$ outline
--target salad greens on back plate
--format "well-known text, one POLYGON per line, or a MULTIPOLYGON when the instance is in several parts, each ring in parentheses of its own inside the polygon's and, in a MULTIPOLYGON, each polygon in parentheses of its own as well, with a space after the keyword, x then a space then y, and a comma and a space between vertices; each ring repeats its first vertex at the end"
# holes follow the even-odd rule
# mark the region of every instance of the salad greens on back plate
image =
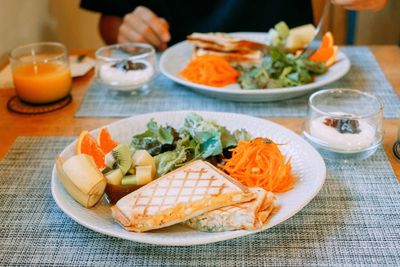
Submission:
POLYGON ((240 74, 238 82, 242 89, 256 89, 275 88, 299 86, 313 82, 313 76, 323 74, 327 72, 327 68, 323 62, 310 61, 310 60, 300 55, 297 56, 293 54, 283 52, 285 42, 289 35, 289 28, 285 22, 280 22, 273 28, 274 34, 271 43, 272 46, 269 52, 264 58, 261 64, 251 66, 245 65, 239 65, 236 67, 240 74))
POLYGON ((154 158, 157 168, 157 172, 158 176, 162 176, 172 170, 179 167, 188 162, 197 159, 201 159, 208 160, 213 163, 220 161, 224 155, 229 154, 228 148, 236 147, 239 140, 249 140, 253 137, 247 131, 243 129, 232 132, 212 120, 205 120, 200 115, 193 113, 189 113, 185 118, 183 127, 177 130, 169 126, 161 126, 152 119, 147 125, 147 131, 132 137, 131 147, 135 149, 143 149, 148 151, 154 158))
POLYGON ((238 82, 243 89, 251 89, 272 88, 289 87, 307 84, 313 81, 313 75, 319 75, 327 72, 327 67, 322 63, 309 60, 300 56, 295 56, 291 54, 286 54, 276 47, 272 47, 269 55, 264 58, 263 62, 259 65, 249 67, 240 65, 236 68, 240 71, 240 75, 238 82))

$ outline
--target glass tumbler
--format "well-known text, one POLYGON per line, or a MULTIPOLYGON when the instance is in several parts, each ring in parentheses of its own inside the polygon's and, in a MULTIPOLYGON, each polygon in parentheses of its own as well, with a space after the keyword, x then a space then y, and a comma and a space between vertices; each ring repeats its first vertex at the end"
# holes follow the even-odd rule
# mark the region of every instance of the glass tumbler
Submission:
POLYGON ((383 106, 380 100, 374 95, 357 90, 349 89, 328 89, 319 91, 310 96, 308 106, 308 113, 303 128, 303 134, 310 143, 316 147, 324 158, 334 160, 338 160, 363 159, 371 156, 382 142, 383 136, 382 128, 383 106))
POLYGON ((68 53, 66 47, 62 44, 54 42, 43 42, 39 43, 34 43, 18 47, 12 50, 9 58, 11 66, 15 91, 18 97, 24 102, 32 104, 48 104, 60 100, 69 95, 71 89, 72 79, 69 66, 68 53))

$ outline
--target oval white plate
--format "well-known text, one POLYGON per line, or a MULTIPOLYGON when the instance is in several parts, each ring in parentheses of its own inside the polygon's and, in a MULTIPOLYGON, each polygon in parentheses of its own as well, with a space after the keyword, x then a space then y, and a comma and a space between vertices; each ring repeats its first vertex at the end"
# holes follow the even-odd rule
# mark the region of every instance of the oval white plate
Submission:
MULTIPOLYGON (((319 191, 324 183, 326 172, 324 161, 315 149, 304 140, 293 132, 275 123, 263 119, 232 113, 196 112, 205 118, 215 120, 231 130, 242 128, 246 129, 255 137, 268 137, 279 143, 288 143, 281 147, 282 152, 291 159, 293 171, 298 178, 295 188, 288 192, 277 195, 277 202, 281 206, 277 213, 272 216, 264 227, 257 231, 230 231, 218 233, 208 233, 195 231, 180 225, 170 227, 147 233, 141 233, 127 232, 113 220, 108 203, 104 199, 92 209, 86 209, 72 199, 64 189, 53 167, 51 188, 53 197, 58 206, 70 217, 81 225, 98 232, 108 235, 139 242, 161 245, 181 246, 190 245, 205 244, 239 237, 265 230, 286 220, 302 209, 319 191)), ((190 111, 181 111, 177 112, 166 112, 147 114, 132 117, 111 124, 107 126, 113 137, 121 143, 129 143, 132 135, 142 132, 146 129, 147 122, 152 118, 163 125, 168 124, 178 128, 182 126, 184 118, 190 111)), ((65 148, 61 154, 62 158, 67 158, 75 154, 75 141, 65 148)), ((98 129, 91 132, 97 135, 98 129)))
MULTIPOLYGON (((170 79, 178 83, 186 86, 190 88, 194 91, 209 96, 231 101, 252 102, 264 102, 280 100, 292 98, 303 95, 339 79, 345 75, 350 70, 350 61, 346 55, 339 51, 337 58, 337 62, 331 66, 326 74, 317 76, 314 82, 306 85, 293 87, 245 90, 240 89, 239 84, 232 84, 222 88, 207 86, 190 82, 180 77, 179 72, 188 64, 193 52, 193 46, 186 41, 183 41, 167 49, 162 55, 160 61, 160 69, 163 74, 170 79)), ((232 35, 261 42, 265 42, 268 34, 262 33, 235 33, 232 35)))

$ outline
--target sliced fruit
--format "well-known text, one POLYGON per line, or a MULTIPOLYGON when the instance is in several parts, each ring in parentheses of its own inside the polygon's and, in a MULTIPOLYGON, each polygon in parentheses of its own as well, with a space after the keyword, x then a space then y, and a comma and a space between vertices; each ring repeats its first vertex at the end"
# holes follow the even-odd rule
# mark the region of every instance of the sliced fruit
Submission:
POLYGON ((114 140, 113 140, 107 128, 106 127, 102 127, 99 132, 97 138, 97 142, 100 147, 105 154, 109 153, 111 150, 115 148, 118 144, 119 143, 114 140))
POLYGON ((121 181, 121 185, 125 186, 130 185, 139 185, 137 179, 136 175, 127 175, 129 176, 124 176, 121 181))
POLYGON ((323 48, 319 48, 310 58, 310 60, 314 61, 325 62, 327 61, 334 56, 334 47, 321 47, 323 48))
POLYGON ((76 154, 78 155, 80 154, 84 154, 92 156, 96 164, 96 165, 99 169, 103 169, 105 166, 104 160, 105 154, 98 145, 96 140, 93 136, 92 137, 88 131, 82 131, 77 141, 76 148, 76 154))
POLYGON ((152 165, 152 161, 153 163, 154 161, 151 155, 145 150, 136 150, 134 154, 132 158, 133 158, 133 161, 136 166, 141 166, 152 165))
POLYGON ((146 166, 137 166, 136 169, 137 184, 139 185, 143 185, 148 183, 152 181, 153 177, 154 177, 152 173, 153 167, 150 165, 146 166))
POLYGON ((314 25, 310 24, 306 24, 301 26, 290 29, 289 34, 289 35, 286 40, 286 46, 287 48, 295 50, 305 48, 307 45, 312 39, 315 33, 315 29, 314 25))
POLYGON ((323 37, 322 39, 322 43, 321 46, 324 47, 333 47, 334 45, 334 38, 331 32, 326 32, 323 37))
POLYGON ((104 193, 106 185, 106 180, 102 174, 97 168, 93 160, 89 155, 81 154, 72 157, 63 163, 61 158, 57 156, 56 163, 56 167, 59 178, 67 192, 79 203, 85 207, 89 208, 94 206, 101 198, 104 193))
POLYGON ((128 171, 127 174, 133 175, 136 174, 136 168, 134 164, 133 163, 131 167, 128 171))
POLYGON ((334 40, 333 36, 330 32, 326 32, 322 39, 321 45, 316 52, 308 58, 312 61, 324 62, 326 66, 329 66, 333 64, 336 60, 337 50, 338 52, 338 47, 334 45, 334 40))
POLYGON ((131 167, 132 165, 133 160, 132 159, 130 150, 128 146, 127 145, 119 144, 112 151, 112 155, 115 160, 115 163, 120 170, 122 171, 123 175, 125 175, 131 167))
POLYGON ((111 171, 112 169, 106 166, 106 167, 101 170, 101 171, 103 175, 111 171))
POLYGON ((152 181, 152 175, 151 170, 152 172, 152 167, 150 166, 138 166, 136 169, 136 175, 128 175, 123 177, 121 181, 121 185, 143 185, 147 184, 152 181))
POLYGON ((112 151, 111 151, 105 155, 105 164, 107 168, 112 169, 116 167, 116 160, 113 155, 112 151))
POLYGON ((336 61, 337 54, 339 49, 337 46, 334 46, 333 49, 333 53, 332 57, 331 57, 327 60, 326 60, 325 64, 328 68, 329 67, 335 63, 336 61))
POLYGON ((119 168, 116 169, 111 171, 105 174, 106 179, 108 184, 117 185, 117 186, 121 184, 121 180, 122 180, 124 174, 122 172, 119 168))
POLYGON ((156 166, 154 160, 150 154, 145 150, 138 150, 134 152, 133 158, 134 164, 137 166, 152 166, 152 178, 154 178, 156 174, 157 171, 156 166))

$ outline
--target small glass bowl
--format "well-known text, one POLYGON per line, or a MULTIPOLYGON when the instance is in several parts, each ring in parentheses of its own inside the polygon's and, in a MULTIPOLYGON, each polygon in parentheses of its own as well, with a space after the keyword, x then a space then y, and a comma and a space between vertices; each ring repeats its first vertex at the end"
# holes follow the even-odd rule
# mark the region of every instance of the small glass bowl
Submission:
POLYGON ((142 43, 127 43, 123 44, 118 44, 107 46, 100 48, 96 51, 96 82, 105 88, 120 91, 124 91, 134 93, 136 94, 146 92, 148 89, 148 83, 154 78, 156 71, 156 58, 155 49, 150 45, 142 43))
POLYGON ((383 136, 382 128, 383 106, 380 100, 374 95, 357 90, 349 89, 328 89, 319 91, 311 95, 308 105, 308 113, 303 126, 303 134, 306 138, 321 154, 325 159, 336 160, 364 159, 374 154, 377 149, 382 142, 383 136))

